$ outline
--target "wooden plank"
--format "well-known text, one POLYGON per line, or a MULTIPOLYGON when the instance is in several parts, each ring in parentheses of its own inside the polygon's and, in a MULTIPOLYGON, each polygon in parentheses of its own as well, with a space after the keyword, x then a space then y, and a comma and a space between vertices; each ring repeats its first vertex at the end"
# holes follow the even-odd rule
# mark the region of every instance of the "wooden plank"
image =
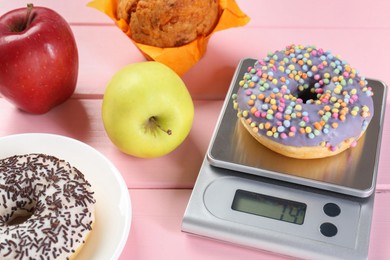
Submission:
MULTIPOLYGON (((49 8, 59 13, 63 17, 71 24, 91 24, 112 25, 113 21, 109 17, 93 8, 85 6, 91 0, 54 0, 56 1, 48 0, 36 0, 32 2, 36 6, 40 6, 49 8)), ((20 0, 13 0, 11 1, 2 1, 0 7, 0 15, 1 15, 13 9, 26 7, 26 1, 20 0)))
POLYGON ((389 1, 383 0, 377 0, 374 2, 368 2, 364 0, 359 0, 355 1, 349 0, 340 2, 340 1, 315 2, 308 0, 285 1, 281 0, 270 1, 264 0, 258 0, 256 1, 237 1, 244 12, 252 19, 248 26, 274 28, 290 28, 294 29, 301 28, 338 28, 389 28, 390 24, 388 17, 388 10, 390 10, 390 5, 389 1))
MULTIPOLYGON (((390 75, 387 70, 390 59, 390 36, 390 29, 367 30, 327 29, 320 30, 302 29, 278 29, 256 28, 247 28, 219 32, 211 38, 206 55, 182 77, 194 99, 224 99, 236 67, 242 58, 263 58, 268 52, 283 48, 289 43, 314 44, 341 56, 366 77, 378 79, 390 85, 390 75), (366 35, 359 40, 360 35, 366 35), (381 35, 378 40, 372 40, 381 35)), ((127 37, 127 36, 115 27, 72 26, 78 44, 80 65, 76 96, 80 97, 102 97, 106 86, 113 75, 122 67, 137 62, 145 61, 143 56, 127 37)))
MULTIPOLYGON (((130 192, 132 201, 133 213, 132 226, 128 241, 120 259, 160 259, 162 255, 164 259, 202 259, 207 260, 222 259, 229 260, 244 259, 248 260, 261 259, 272 259, 274 260, 289 259, 282 256, 240 247, 190 235, 181 232, 181 223, 187 203, 192 190, 132 190, 130 192)), ((390 192, 376 194, 370 243, 369 255, 369 259, 390 259, 390 250, 388 250, 388 241, 390 241, 390 212, 387 208, 390 202, 390 192)))
MULTIPOLYGON (((252 1, 244 0, 235 0, 240 7, 251 19, 247 26, 251 27, 284 28, 380 28, 390 28, 390 20, 387 18, 390 5, 389 1, 383 0, 378 0, 369 3, 364 0, 328 1, 326 4, 322 3, 314 3, 309 0, 297 0, 293 2, 287 2, 283 0, 277 0, 273 1, 261 0, 252 1)), ((36 6, 45 6, 57 11, 72 24, 113 24, 113 21, 104 14, 97 10, 86 6, 91 0, 34 0, 36 6)), ((22 0, 14 0, 10 1, 2 1, 0 8, 0 15, 9 10, 25 6, 26 2, 22 0)))
POLYGON ((390 259, 390 251, 388 245, 388 241, 390 241, 390 211, 388 210, 388 206, 390 203, 390 191, 385 191, 383 192, 376 193, 375 198, 373 216, 371 229, 370 242, 369 255, 368 259, 390 259))

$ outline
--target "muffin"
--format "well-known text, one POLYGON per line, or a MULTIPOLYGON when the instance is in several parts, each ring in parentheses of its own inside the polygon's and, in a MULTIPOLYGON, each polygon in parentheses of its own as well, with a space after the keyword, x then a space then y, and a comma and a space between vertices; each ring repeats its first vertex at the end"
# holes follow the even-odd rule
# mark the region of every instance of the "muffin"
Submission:
POLYGON ((117 15, 117 19, 123 19, 129 24, 131 33, 131 38, 138 43, 164 48, 173 47, 178 47, 186 44, 194 40, 199 36, 204 36, 210 33, 217 23, 219 10, 217 0, 118 0, 117 15))

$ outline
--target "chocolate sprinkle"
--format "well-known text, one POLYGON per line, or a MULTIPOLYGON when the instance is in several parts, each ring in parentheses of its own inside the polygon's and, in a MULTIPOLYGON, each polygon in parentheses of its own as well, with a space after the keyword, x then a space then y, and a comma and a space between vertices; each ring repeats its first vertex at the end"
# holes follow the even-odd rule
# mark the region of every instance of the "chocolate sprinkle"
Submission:
POLYGON ((94 218, 93 208, 95 203, 94 194, 91 190, 91 186, 80 171, 65 161, 52 156, 41 154, 26 154, 13 156, 0 160, 0 259, 68 259, 84 242, 87 234, 91 231, 94 218), (29 217, 21 223, 13 224, 13 220, 21 216, 29 217))

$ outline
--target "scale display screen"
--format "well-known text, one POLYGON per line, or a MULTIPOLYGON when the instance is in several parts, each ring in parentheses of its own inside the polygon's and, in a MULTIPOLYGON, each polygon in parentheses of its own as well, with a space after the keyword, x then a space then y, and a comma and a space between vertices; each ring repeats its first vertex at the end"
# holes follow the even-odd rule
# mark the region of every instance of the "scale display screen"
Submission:
POLYGON ((306 210, 306 204, 299 202, 283 199, 262 194, 252 192, 244 190, 236 190, 236 191, 231 208, 234 210, 242 212, 256 215, 273 219, 287 222, 295 224, 302 225, 304 221, 306 210))

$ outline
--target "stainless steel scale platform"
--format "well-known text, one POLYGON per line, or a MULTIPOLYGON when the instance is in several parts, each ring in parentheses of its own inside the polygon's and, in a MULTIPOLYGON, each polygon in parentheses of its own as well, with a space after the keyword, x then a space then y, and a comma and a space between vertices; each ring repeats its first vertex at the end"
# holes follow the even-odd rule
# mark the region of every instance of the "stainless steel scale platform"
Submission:
POLYGON ((243 128, 237 119, 230 96, 237 91, 238 85, 248 66, 252 66, 255 60, 245 59, 240 62, 235 73, 207 152, 183 218, 182 231, 243 246, 306 259, 367 259, 368 253, 374 197, 387 90, 386 85, 380 81, 369 79, 369 84, 374 90, 374 116, 365 134, 355 147, 335 156, 323 159, 303 160, 288 158, 273 152, 254 141, 252 136, 243 128))

